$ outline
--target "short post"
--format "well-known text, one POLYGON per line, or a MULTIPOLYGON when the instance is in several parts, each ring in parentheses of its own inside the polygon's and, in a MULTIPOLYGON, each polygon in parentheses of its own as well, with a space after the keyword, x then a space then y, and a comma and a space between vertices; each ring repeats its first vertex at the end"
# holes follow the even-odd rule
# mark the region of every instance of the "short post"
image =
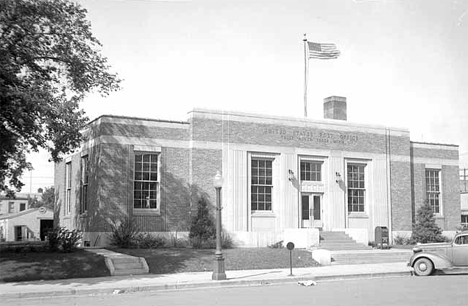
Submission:
POLYGON ((290 252, 290 272, 289 276, 294 276, 292 272, 292 250, 293 250, 295 246, 293 242, 288 242, 287 244, 287 248, 290 252))
POLYGON ((226 280, 225 268, 224 264, 224 260, 222 252, 221 239, 221 233, 222 229, 221 222, 221 190, 223 183, 223 178, 218 170, 214 178, 213 183, 216 190, 216 250, 215 254, 214 267, 212 276, 212 280, 226 280))

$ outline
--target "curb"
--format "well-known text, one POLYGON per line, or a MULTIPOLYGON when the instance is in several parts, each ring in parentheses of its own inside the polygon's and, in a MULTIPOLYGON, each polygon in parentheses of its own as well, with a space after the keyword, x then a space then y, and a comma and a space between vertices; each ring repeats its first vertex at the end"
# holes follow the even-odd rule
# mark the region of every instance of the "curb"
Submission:
POLYGON ((323 282, 343 280, 359 279, 401 277, 407 277, 412 275, 411 271, 399 271, 395 272, 361 273, 342 275, 312 276, 295 276, 273 279, 241 280, 230 280, 215 282, 209 281, 186 283, 176 283, 168 284, 148 285, 129 287, 78 289, 70 289, 32 292, 12 293, 6 293, 0 294, 0 299, 36 298, 49 297, 69 296, 102 295, 120 294, 140 292, 180 290, 203 288, 235 287, 250 286, 259 286, 295 283, 299 281, 312 280, 318 282, 323 282))

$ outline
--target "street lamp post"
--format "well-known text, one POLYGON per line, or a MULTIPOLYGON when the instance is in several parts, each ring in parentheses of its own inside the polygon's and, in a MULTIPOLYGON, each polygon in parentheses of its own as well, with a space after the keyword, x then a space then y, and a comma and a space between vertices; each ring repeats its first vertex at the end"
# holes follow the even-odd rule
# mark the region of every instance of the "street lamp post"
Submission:
POLYGON ((221 244, 221 208, 221 190, 223 183, 223 178, 218 170, 213 180, 214 187, 216 190, 216 250, 215 254, 214 267, 212 276, 212 280, 226 280, 224 261, 221 244))

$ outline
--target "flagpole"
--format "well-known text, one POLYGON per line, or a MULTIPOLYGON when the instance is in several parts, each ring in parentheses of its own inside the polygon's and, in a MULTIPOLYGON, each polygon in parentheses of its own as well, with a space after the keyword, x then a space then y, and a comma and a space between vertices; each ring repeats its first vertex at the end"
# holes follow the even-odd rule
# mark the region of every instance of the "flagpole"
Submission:
POLYGON ((307 49, 307 45, 306 47, 307 41, 306 35, 304 32, 304 39, 303 37, 304 45, 304 58, 305 68, 304 73, 305 71, 304 78, 304 117, 307 117, 307 95, 308 75, 308 62, 307 49))

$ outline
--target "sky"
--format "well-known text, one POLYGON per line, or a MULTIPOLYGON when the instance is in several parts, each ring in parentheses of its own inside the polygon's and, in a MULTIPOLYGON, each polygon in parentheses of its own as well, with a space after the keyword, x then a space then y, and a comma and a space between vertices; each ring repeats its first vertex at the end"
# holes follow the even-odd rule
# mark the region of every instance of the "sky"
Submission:
MULTIPOLYGON (((460 146, 460 167, 468 168, 468 48, 468 0, 301 0, 213 1, 191 0, 77 0, 87 10, 93 33, 103 45, 101 52, 107 57, 112 68, 123 80, 122 89, 104 98, 96 94, 90 94, 81 105, 90 119, 106 114, 173 120, 187 120, 187 113, 194 108, 205 108, 301 118, 304 114, 304 32, 310 42, 335 43, 342 55, 336 60, 310 60, 308 79, 308 118, 323 119, 323 98, 334 95, 347 97, 348 118, 350 122, 408 128, 414 141, 455 144, 460 146)), ((48 162, 47 152, 30 155, 35 170, 24 174, 24 193, 53 185, 53 164, 48 162)))

